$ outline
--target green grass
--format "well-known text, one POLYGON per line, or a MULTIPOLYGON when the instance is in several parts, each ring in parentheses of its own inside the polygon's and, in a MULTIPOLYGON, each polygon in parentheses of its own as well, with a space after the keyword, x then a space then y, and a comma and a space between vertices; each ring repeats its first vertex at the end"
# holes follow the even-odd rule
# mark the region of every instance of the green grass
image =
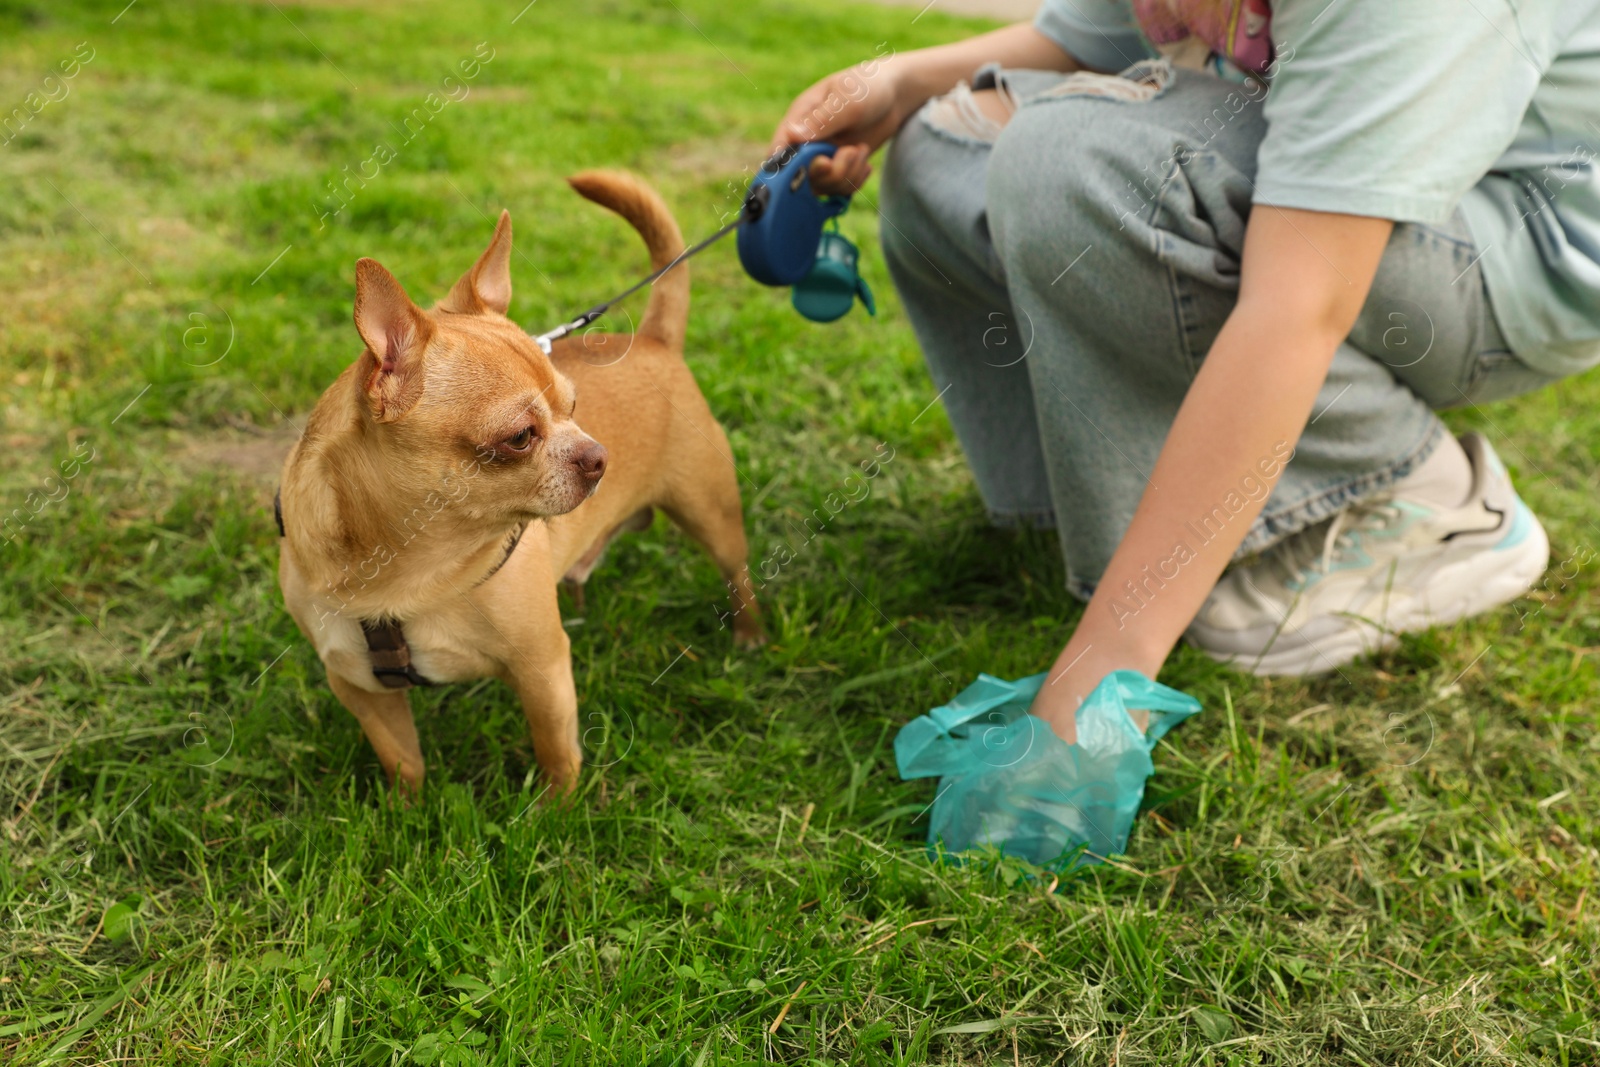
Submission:
POLYGON ((571 630, 590 767, 570 807, 529 806, 541 787, 517 704, 498 683, 448 687, 415 698, 431 774, 422 804, 388 804, 373 754, 279 604, 268 463, 358 345, 349 320, 354 259, 377 256, 422 300, 435 299, 483 247, 500 206, 517 219, 515 317, 542 328, 632 280, 644 263, 634 234, 568 192, 560 177, 592 164, 634 167, 661 186, 690 235, 709 231, 733 204, 781 107, 815 75, 875 53, 951 39, 977 27, 930 12, 794 0, 537 2, 512 24, 521 2, 47 4, 0 1, 0 108, 17 107, 83 41, 95 58, 1 150, 1 513, 27 520, 0 554, 0 1058, 8 1063, 877 1064, 1585 1064, 1600 1054, 1598 674, 1600 386, 1593 377, 1452 419, 1490 433, 1557 545, 1548 584, 1509 610, 1419 638, 1328 680, 1266 683, 1225 671, 1182 649, 1161 676, 1207 706, 1166 741, 1126 858, 1066 877, 1053 895, 1014 863, 931 867, 921 848, 931 784, 898 780, 889 745, 897 728, 985 670, 1012 677, 1042 669, 1077 618, 1051 537, 990 531, 904 321, 882 268, 866 203, 848 217, 883 313, 816 328, 740 275, 728 247, 697 259, 689 357, 736 450, 758 560, 885 441, 895 461, 766 588, 773 644, 737 655, 717 623, 721 586, 703 555, 663 524, 612 551, 571 630), (407 145, 395 130, 483 41, 493 58, 407 145), (360 168, 382 140, 399 150, 339 216, 318 227, 328 183, 360 168))

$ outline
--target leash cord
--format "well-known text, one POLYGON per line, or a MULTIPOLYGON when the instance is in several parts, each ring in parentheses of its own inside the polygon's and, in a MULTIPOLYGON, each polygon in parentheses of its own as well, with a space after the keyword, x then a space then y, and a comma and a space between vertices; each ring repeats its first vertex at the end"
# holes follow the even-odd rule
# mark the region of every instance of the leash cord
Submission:
POLYGON ((533 338, 546 355, 551 354, 553 342, 587 326, 602 316, 614 305, 643 288, 654 283, 682 262, 704 250, 734 230, 742 223, 755 221, 763 212, 767 199, 765 186, 745 198, 738 217, 709 236, 682 251, 672 260, 611 299, 592 307, 571 321, 533 338))

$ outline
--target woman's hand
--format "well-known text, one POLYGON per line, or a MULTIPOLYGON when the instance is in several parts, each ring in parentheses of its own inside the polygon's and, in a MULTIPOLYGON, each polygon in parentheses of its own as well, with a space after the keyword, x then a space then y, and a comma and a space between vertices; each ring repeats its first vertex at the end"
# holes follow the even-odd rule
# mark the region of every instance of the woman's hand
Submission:
MULTIPOLYGON (((1093 640, 1082 641, 1077 634, 1050 669, 1045 681, 1030 708, 1030 713, 1048 723, 1054 732, 1069 744, 1076 743, 1076 714, 1082 702, 1109 673, 1120 669, 1135 670, 1154 680, 1161 664, 1160 658, 1141 657, 1137 650, 1120 648, 1110 641, 1103 642, 1102 649, 1096 649, 1093 640)), ((1149 712, 1143 709, 1129 709, 1137 727, 1142 731, 1147 727, 1149 712)), ((1080 625, 1080 633, 1094 630, 1086 618, 1080 625)))
POLYGON ((774 132, 771 149, 775 151, 789 144, 825 140, 840 146, 833 157, 817 157, 809 168, 813 187, 822 195, 847 195, 855 193, 872 173, 868 157, 891 137, 909 115, 897 94, 897 68, 891 60, 866 62, 826 76, 796 97, 774 132))
POLYGON ((1021 23, 963 41, 871 60, 827 76, 799 94, 775 129, 770 148, 775 151, 789 144, 823 140, 839 145, 835 156, 814 159, 809 172, 814 189, 825 196, 854 194, 872 173, 868 160, 926 100, 948 91, 987 62, 998 62, 1007 67, 1067 71, 1082 69, 1076 61, 1029 24, 1021 23))

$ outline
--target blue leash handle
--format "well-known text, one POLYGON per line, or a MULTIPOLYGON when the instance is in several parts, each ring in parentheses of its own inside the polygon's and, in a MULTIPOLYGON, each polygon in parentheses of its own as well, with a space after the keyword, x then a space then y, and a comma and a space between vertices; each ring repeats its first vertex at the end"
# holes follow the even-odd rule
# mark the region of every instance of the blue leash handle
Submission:
POLYGON ((737 249, 743 268, 754 279, 769 286, 791 286, 804 279, 814 263, 826 222, 849 208, 850 196, 819 197, 810 185, 809 166, 819 156, 833 156, 838 147, 825 141, 789 146, 765 162, 751 184, 745 204, 759 204, 759 213, 738 228, 737 249))

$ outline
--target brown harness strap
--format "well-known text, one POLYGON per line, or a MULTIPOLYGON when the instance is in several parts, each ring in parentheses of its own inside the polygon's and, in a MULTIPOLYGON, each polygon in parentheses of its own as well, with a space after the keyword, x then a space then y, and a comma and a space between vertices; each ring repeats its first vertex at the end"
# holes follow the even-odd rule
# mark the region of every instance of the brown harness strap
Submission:
MULTIPOLYGON (((412 665, 410 650, 400 621, 392 618, 359 621, 373 664, 372 673, 381 684, 390 689, 405 689, 414 686, 432 687, 437 684, 424 676, 412 665)), ((524 523, 510 533, 501 559, 475 583, 474 587, 488 580, 508 562, 527 527, 524 523)), ((281 537, 286 537, 279 489, 274 498, 274 517, 281 537)))
POLYGON ((435 684, 417 671, 411 662, 410 651, 400 623, 392 619, 374 621, 363 619, 360 623, 373 662, 372 673, 379 682, 389 689, 402 689, 414 686, 431 686, 435 684))

